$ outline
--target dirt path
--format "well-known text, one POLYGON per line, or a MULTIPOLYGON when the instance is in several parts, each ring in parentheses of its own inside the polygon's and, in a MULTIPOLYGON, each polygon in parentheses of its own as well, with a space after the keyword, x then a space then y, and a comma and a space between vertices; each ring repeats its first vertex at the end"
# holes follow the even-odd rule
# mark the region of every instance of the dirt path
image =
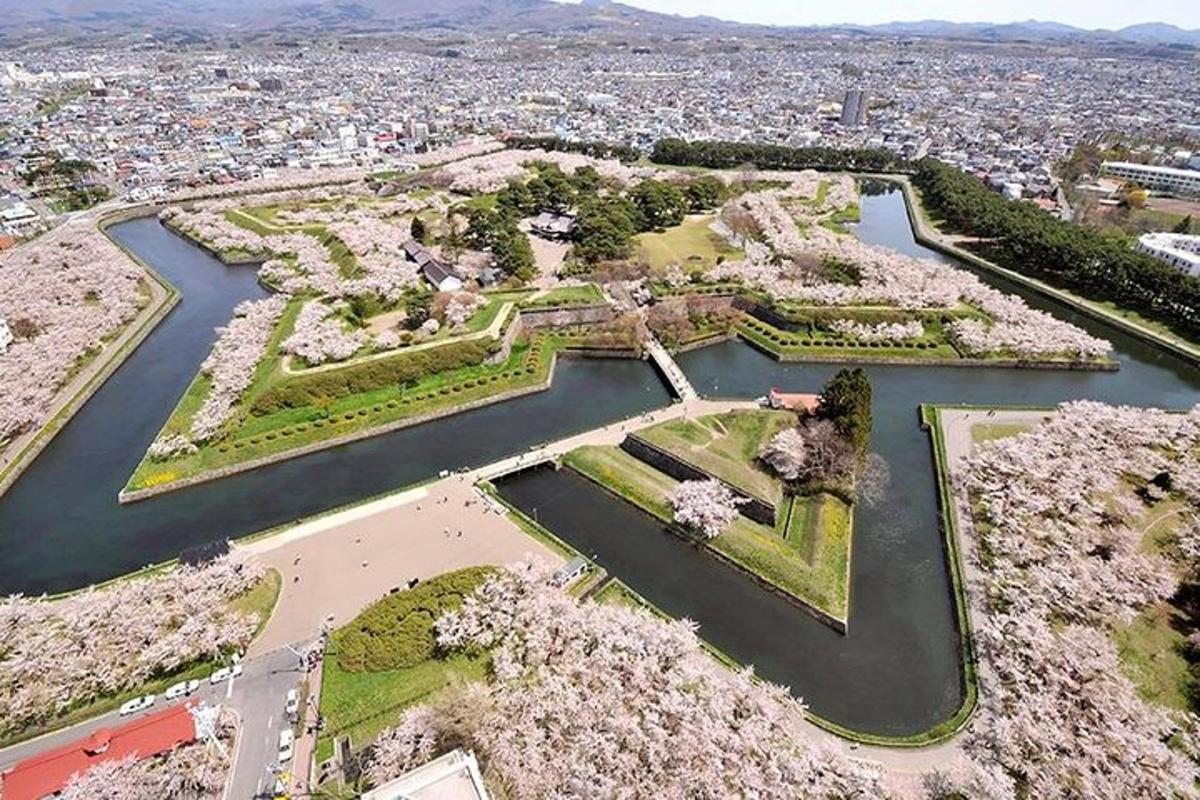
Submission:
POLYGON ((400 348, 380 352, 341 362, 333 362, 314 367, 296 367, 296 358, 291 355, 285 356, 281 363, 283 372, 289 375, 303 375, 335 370, 396 355, 400 353, 410 353, 440 347, 447 344, 464 342, 482 338, 498 338, 511 309, 516 304, 512 301, 505 301, 488 327, 480 331, 440 339, 436 339, 400 348))

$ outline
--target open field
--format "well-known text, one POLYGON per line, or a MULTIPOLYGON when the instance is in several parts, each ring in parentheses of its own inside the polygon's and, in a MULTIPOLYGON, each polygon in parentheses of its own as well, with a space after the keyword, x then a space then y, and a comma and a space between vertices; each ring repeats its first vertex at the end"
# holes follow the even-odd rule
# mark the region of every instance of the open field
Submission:
POLYGON ((654 273, 661 272, 674 263, 688 272, 702 272, 716 265, 719 259, 733 260, 743 258, 745 254, 740 250, 732 247, 708 227, 716 218, 711 215, 693 215, 687 217, 683 223, 659 233, 644 233, 635 237, 636 253, 635 258, 646 262, 654 273))

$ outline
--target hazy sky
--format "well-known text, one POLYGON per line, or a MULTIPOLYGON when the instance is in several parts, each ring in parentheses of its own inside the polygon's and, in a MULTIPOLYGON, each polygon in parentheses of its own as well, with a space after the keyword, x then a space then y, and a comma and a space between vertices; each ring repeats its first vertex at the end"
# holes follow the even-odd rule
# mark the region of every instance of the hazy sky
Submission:
POLYGON ((1086 28, 1117 28, 1136 23, 1154 21, 1169 22, 1185 28, 1200 28, 1200 0, 1051 0, 1011 0, 984 2, 957 0, 863 0, 846 3, 818 2, 811 0, 622 0, 628 4, 656 11, 688 15, 703 14, 746 22, 802 25, 848 23, 864 24, 931 19, 974 22, 1007 22, 1034 19, 1062 22, 1086 28))

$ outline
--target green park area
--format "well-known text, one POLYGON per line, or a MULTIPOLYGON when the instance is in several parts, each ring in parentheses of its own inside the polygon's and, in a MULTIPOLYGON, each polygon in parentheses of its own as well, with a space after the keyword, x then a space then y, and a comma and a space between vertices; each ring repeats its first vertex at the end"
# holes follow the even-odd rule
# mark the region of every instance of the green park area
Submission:
MULTIPOLYGON (((557 354, 565 350, 633 344, 613 340, 614 333, 576 327, 544 329, 519 336, 505 359, 489 364, 501 345, 492 337, 452 338, 431 347, 400 348, 381 357, 370 356, 325 367, 292 373, 286 370, 280 345, 295 318, 300 301, 293 301, 284 316, 235 411, 216 434, 194 452, 162 460, 146 455, 129 480, 126 492, 160 487, 292 452, 419 421, 480 404, 495 402, 515 392, 540 390, 548 385, 557 354)), ((188 431, 211 386, 211 379, 199 373, 160 432, 160 439, 188 431)))
POLYGON ((471 567, 435 577, 411 589, 390 594, 365 609, 349 623, 333 632, 328 643, 323 668, 320 713, 325 723, 317 743, 316 758, 318 764, 333 755, 335 739, 348 737, 354 750, 365 746, 383 730, 394 724, 408 707, 431 699, 446 687, 487 679, 489 664, 488 653, 442 654, 436 644, 434 625, 440 614, 453 609, 495 570, 488 567, 471 567))
MULTIPOLYGON (((711 551, 803 603, 844 622, 848 615, 852 510, 844 501, 827 494, 786 496, 780 485, 764 495, 779 498, 776 525, 768 526, 739 515, 722 534, 701 543, 711 551)), ((743 482, 752 482, 761 487, 759 475, 766 476, 755 463, 759 448, 751 443, 762 442, 780 428, 780 412, 770 411, 737 412, 741 418, 731 422, 734 433, 720 434, 721 415, 681 423, 673 430, 658 430, 653 435, 661 447, 664 442, 683 459, 733 480, 728 481, 741 489, 743 482), (705 455, 698 457, 698 444, 708 438, 709 445, 699 447, 705 455), (762 415, 761 419, 752 421, 741 415, 762 415), (714 447, 716 438, 729 440, 714 447)), ((668 524, 674 519, 669 500, 680 482, 615 446, 585 446, 566 454, 562 463, 668 524)))
POLYGON ((642 233, 635 237, 636 248, 635 257, 649 266, 652 274, 661 274, 668 266, 677 265, 687 272, 704 272, 723 260, 736 260, 744 257, 744 252, 731 246, 709 226, 715 221, 715 215, 693 215, 685 218, 682 223, 659 232, 642 233))
POLYGON ((796 416, 789 411, 771 410, 734 410, 725 413, 700 417, 693 420, 674 419, 637 431, 636 436, 749 494, 776 504, 783 500, 782 484, 766 470, 757 457, 762 448, 775 434, 795 423, 796 416))

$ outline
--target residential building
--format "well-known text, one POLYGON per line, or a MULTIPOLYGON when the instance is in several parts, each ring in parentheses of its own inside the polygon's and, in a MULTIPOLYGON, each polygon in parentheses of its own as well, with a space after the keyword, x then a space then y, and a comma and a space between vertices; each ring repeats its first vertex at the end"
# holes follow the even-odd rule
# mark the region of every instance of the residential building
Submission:
POLYGON ((862 126, 866 120, 867 105, 868 99, 863 91, 855 89, 847 91, 844 96, 840 118, 840 125, 847 127, 862 126))
POLYGON ((1133 182, 1146 189, 1161 193, 1200 197, 1200 171, 1147 164, 1104 161, 1101 170, 1102 174, 1109 175, 1133 182))
POLYGON ((0 317, 0 354, 5 353, 10 345, 13 341, 14 337, 5 319, 0 317))
POLYGON ((1170 233, 1148 233, 1141 236, 1135 246, 1135 250, 1146 254, 1188 275, 1200 277, 1200 236, 1170 233))

